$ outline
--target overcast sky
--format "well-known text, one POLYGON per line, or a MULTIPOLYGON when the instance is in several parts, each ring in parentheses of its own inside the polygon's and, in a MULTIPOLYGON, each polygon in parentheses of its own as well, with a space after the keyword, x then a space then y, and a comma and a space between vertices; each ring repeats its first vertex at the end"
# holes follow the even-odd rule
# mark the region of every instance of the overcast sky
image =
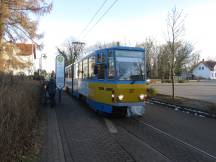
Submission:
POLYGON ((41 53, 46 53, 48 57, 43 62, 43 67, 49 71, 54 70, 56 51, 56 47, 62 46, 65 40, 71 37, 86 42, 87 46, 90 46, 98 42, 103 42, 120 41, 127 45, 132 46, 143 41, 147 38, 150 37, 156 40, 158 44, 164 43, 167 39, 167 24, 166 20, 169 11, 175 6, 180 12, 182 9, 185 16, 185 31, 182 39, 191 42, 194 46, 196 51, 200 51, 201 59, 216 59, 216 46, 215 42, 216 32, 216 22, 215 18, 216 14, 216 0, 135 0, 118 0, 111 10, 104 16, 94 28, 91 28, 110 6, 115 0, 107 0, 101 11, 86 31, 82 32, 95 13, 105 0, 55 0, 53 3, 53 11, 48 15, 40 19, 39 31, 44 33, 44 37, 43 41, 45 46, 43 51, 38 52, 38 58, 41 53))

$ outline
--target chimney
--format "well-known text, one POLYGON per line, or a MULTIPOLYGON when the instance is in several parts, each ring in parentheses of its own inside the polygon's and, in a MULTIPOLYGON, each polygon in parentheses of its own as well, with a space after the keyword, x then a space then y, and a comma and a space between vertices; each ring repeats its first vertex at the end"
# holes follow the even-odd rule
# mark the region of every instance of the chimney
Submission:
POLYGON ((204 59, 202 59, 202 62, 204 62, 204 59))

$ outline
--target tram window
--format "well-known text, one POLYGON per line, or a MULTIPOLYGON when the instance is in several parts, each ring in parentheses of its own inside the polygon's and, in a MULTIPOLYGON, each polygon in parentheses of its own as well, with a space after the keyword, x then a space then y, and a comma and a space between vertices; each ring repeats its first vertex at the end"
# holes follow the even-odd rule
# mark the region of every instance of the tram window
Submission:
POLYGON ((105 64, 99 64, 97 65, 98 69, 98 79, 104 79, 105 77, 105 64))
POLYGON ((78 73, 78 78, 81 79, 83 78, 83 71, 82 66, 82 62, 79 62, 78 68, 79 66, 78 73))
POLYGON ((68 69, 66 69, 65 72, 65 78, 68 78, 68 69))
POLYGON ((100 63, 101 63, 101 54, 100 52, 97 56, 97 62, 100 63))
POLYGON ((101 62, 104 63, 105 61, 105 55, 102 51, 101 56, 101 62))
POLYGON ((95 76, 94 72, 95 60, 95 56, 90 56, 89 59, 89 78, 91 79, 95 76))
POLYGON ((79 64, 74 64, 74 70, 73 68, 74 72, 74 79, 77 79, 78 77, 77 69, 78 71, 77 66, 79 64))
POLYGON ((112 51, 109 51, 108 58, 108 79, 114 79, 115 75, 115 74, 114 59, 112 51))
POLYGON ((83 62, 83 79, 89 78, 88 77, 88 59, 84 59, 83 62))
POLYGON ((68 72, 68 78, 71 78, 71 67, 69 67, 68 72))
POLYGON ((100 52, 97 57, 98 63, 102 63, 105 62, 105 56, 104 52, 100 52))

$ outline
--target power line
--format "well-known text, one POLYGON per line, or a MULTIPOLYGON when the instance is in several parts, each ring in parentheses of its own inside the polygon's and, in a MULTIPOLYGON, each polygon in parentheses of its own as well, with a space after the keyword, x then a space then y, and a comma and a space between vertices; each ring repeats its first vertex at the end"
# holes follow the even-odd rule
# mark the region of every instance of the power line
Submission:
POLYGON ((88 23, 85 27, 84 29, 83 27, 83 29, 79 35, 80 36, 83 34, 93 21, 98 14, 104 6, 108 0, 104 0, 104 1, 95 13, 88 23))
POLYGON ((104 13, 96 22, 87 32, 83 37, 84 38, 88 35, 91 30, 99 23, 102 19, 112 8, 117 2, 119 0, 115 0, 110 6, 104 13))

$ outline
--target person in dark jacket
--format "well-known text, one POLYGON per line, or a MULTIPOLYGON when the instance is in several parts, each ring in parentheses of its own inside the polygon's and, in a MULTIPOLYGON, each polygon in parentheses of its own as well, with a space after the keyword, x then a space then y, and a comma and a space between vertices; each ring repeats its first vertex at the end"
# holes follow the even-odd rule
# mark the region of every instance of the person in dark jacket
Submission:
POLYGON ((47 88, 50 100, 50 106, 53 107, 54 107, 56 103, 55 102, 56 87, 56 82, 54 78, 54 75, 51 75, 51 78, 49 82, 48 83, 47 88))
POLYGON ((47 96, 48 98, 47 93, 47 84, 48 86, 47 80, 46 82, 43 78, 42 83, 42 90, 41 88, 42 96, 42 103, 43 105, 47 105, 47 96))

